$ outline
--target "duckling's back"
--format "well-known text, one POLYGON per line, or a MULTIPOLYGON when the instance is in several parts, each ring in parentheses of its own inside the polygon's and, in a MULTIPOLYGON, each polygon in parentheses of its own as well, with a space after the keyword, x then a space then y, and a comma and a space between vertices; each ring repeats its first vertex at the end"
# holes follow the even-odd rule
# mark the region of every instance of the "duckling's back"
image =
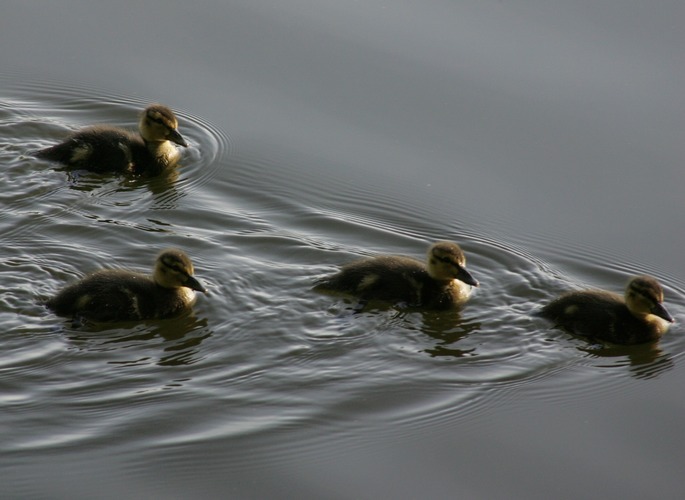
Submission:
POLYGON ((366 300, 377 300, 391 302, 403 302, 409 305, 436 308, 448 307, 454 305, 455 301, 453 296, 451 284, 437 281, 430 277, 423 263, 412 258, 400 256, 381 256, 350 263, 342 267, 339 272, 329 277, 323 278, 317 281, 315 289, 320 291, 347 294, 359 297, 366 300))
POLYGON ((151 278, 143 274, 112 270, 95 272, 79 282, 69 285, 45 304, 57 314, 64 316, 82 317, 97 322, 113 322, 120 321, 169 318, 179 313, 190 305, 183 289, 170 289, 156 285, 151 278))
POLYGON ((578 291, 566 293, 545 306, 539 311, 539 315, 553 322, 557 326, 571 333, 578 335, 619 344, 636 344, 658 339, 661 333, 649 321, 640 319, 632 315, 628 309, 623 298, 615 293, 598 290, 594 291, 578 291))
POLYGON ((149 153, 142 139, 138 136, 125 130, 106 126, 91 126, 83 129, 75 133, 63 142, 36 152, 37 157, 96 172, 125 172, 136 173, 137 165, 143 165, 149 162, 149 153))

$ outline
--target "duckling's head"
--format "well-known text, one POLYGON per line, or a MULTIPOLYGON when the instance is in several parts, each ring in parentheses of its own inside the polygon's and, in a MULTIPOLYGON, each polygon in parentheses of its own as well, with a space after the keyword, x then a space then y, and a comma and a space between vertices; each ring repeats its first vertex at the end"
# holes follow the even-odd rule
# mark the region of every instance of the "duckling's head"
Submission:
POLYGON ((139 126, 140 134, 146 142, 158 142, 171 141, 183 147, 188 147, 188 144, 178 131, 178 122, 173 112, 168 107, 158 104, 154 104, 146 108, 141 115, 139 126))
POLYGON ((636 316, 646 316, 650 314, 657 316, 671 323, 674 321, 672 317, 668 312, 663 305, 663 290, 659 283, 653 278, 648 276, 638 276, 631 279, 628 284, 625 291, 625 297, 626 305, 632 314, 636 316))
POLYGON ((429 248, 427 256, 427 268, 429 275, 435 279, 442 280, 449 280, 456 279, 472 286, 479 286, 478 281, 472 277, 465 267, 465 257, 463 252, 457 244, 452 242, 442 241, 434 244, 429 248))
POLYGON ((206 289, 193 275, 194 271, 192 263, 190 259, 183 251, 176 249, 167 249, 160 253, 157 258, 154 270, 153 277, 154 281, 159 285, 166 288, 175 288, 184 287, 205 293, 207 293, 206 289))

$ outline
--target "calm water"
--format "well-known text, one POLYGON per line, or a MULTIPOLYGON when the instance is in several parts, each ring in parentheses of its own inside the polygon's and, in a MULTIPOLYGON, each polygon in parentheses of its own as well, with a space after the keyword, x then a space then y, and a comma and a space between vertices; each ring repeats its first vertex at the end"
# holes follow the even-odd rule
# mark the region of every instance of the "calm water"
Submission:
POLYGON ((684 420, 685 282, 682 271, 684 122, 682 2, 514 2, 264 1, 95 5, 91 2, 11 2, 0 20, 0 162, 2 166, 0 337, 0 495, 4 498, 615 498, 682 497, 685 456, 684 420), (173 245, 187 250, 210 294, 200 297, 193 313, 175 320, 79 329, 47 312, 39 303, 66 283, 102 266, 150 270, 157 251, 173 245), (467 254, 469 269, 482 285, 462 312, 435 313, 391 308, 352 315, 353 301, 312 293, 312 280, 359 256, 387 253, 421 256, 436 239, 458 240, 467 254), (152 101, 173 107, 190 146, 179 169, 152 180, 65 171, 30 154, 86 124, 106 123, 135 128, 139 111, 152 101), (620 291, 629 275, 649 272, 661 281, 676 325, 656 347, 608 348, 570 337, 529 316, 541 302, 570 287, 595 286, 620 291))

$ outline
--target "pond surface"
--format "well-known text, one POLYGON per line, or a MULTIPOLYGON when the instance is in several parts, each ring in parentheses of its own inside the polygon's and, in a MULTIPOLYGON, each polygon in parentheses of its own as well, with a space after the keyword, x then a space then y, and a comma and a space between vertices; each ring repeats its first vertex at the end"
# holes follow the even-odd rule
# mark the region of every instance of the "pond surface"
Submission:
POLYGON ((165 2, 22 2, 9 0, 0 22, 0 151, 2 194, 0 269, 0 395, 1 401, 0 496, 4 498, 652 498, 681 498, 685 482, 683 323, 685 316, 683 165, 685 124, 683 2, 499 2, 301 1, 165 2), (75 326, 40 305, 65 284, 101 267, 150 269, 159 249, 181 247, 193 258, 196 274, 210 290, 186 317, 133 325, 75 326), (480 287, 461 311, 431 312, 389 306, 354 315, 355 301, 312 292, 313 280, 356 258, 380 253, 422 257, 431 241, 457 240, 480 287), (30 155, 85 124, 106 123, 135 129, 139 111, 151 102, 165 103, 178 114, 180 131, 190 143, 179 168, 150 180, 66 170, 30 155), (567 335, 530 315, 541 304, 570 287, 600 287, 620 292, 630 275, 650 273, 665 286, 665 304, 677 322, 659 344, 626 348, 599 345, 567 335))

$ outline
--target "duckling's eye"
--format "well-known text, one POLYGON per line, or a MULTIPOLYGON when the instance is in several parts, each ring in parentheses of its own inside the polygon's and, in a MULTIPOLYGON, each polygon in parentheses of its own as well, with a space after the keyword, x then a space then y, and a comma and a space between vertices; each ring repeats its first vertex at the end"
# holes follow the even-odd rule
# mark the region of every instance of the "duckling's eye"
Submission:
POLYGON ((171 259, 163 259, 163 263, 166 269, 183 275, 185 276, 189 276, 185 269, 183 265, 175 260, 171 259))
POLYGON ((650 307, 654 307, 658 305, 659 304, 659 300, 657 298, 650 296, 643 296, 643 297, 650 305, 650 307))
POLYGON ((655 307, 659 302, 653 297, 647 294, 643 293, 639 291, 631 291, 628 295, 634 299, 638 299, 642 301, 651 308, 655 307))
POLYGON ((162 120, 157 118, 149 117, 149 121, 159 125, 164 126, 164 124, 162 120))
POLYGON ((449 266, 460 267, 464 265, 463 262, 459 262, 454 259, 452 259, 448 257, 438 257, 437 255, 434 257, 444 264, 448 265, 449 266))
POLYGON ((151 113, 146 115, 146 119, 148 123, 148 125, 152 125, 153 123, 159 125, 163 127, 168 127, 168 124, 166 119, 165 121, 165 117, 157 113, 151 113))
POLYGON ((187 278, 188 277, 190 276, 188 272, 182 267, 175 265, 171 265, 173 266, 170 266, 173 271, 187 278))

